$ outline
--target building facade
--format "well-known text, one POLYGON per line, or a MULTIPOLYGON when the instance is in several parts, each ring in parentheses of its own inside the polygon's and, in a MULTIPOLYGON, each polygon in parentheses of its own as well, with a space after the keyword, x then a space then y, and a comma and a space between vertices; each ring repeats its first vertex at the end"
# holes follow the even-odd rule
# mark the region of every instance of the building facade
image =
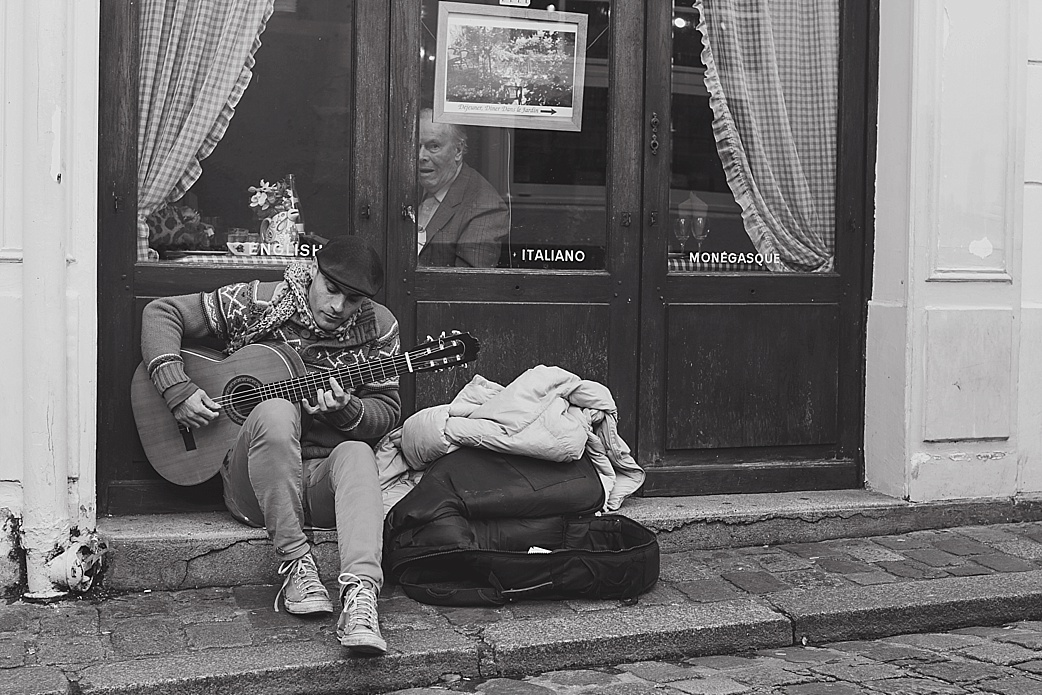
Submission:
MULTIPOLYGON (((222 244, 234 228, 252 230, 245 187, 296 172, 307 233, 329 236, 350 228, 382 249, 389 281, 383 299, 399 316, 406 344, 445 329, 471 330, 483 341, 478 373, 503 382, 533 363, 553 363, 609 384, 619 403, 622 429, 649 473, 647 495, 862 487, 909 500, 1006 497, 1042 493, 1042 366, 1031 359, 1042 335, 1042 281, 1030 271, 1042 258, 1042 144, 1029 126, 1042 105, 1042 7, 1029 0, 996 2, 985 11, 965 0, 840 2, 835 20, 835 173, 826 256, 803 269, 719 266, 765 248, 718 246, 741 230, 742 213, 714 157, 712 109, 694 3, 561 2, 558 15, 504 13, 430 1, 338 3, 279 2, 262 12, 261 47, 243 41, 253 79, 186 199, 222 244), (509 55, 528 75, 560 72, 559 47, 530 47, 533 35, 584 46, 582 88, 564 97, 508 74, 513 106, 568 103, 568 118, 519 127, 516 120, 454 118, 469 133, 465 161, 506 201, 511 235, 485 268, 444 267, 417 251, 418 230, 433 224, 424 211, 424 119, 437 123, 462 97, 468 71, 492 68, 478 38, 450 42, 453 21, 468 27, 474 15, 492 30, 505 23, 519 37, 509 55), (303 98, 293 88, 309 90, 308 118, 279 119, 303 98), (301 54, 323 66, 322 73, 292 60, 301 54)), ((200 290, 247 277, 279 277, 284 263, 216 262, 198 247, 167 248, 155 259, 155 216, 142 227, 139 161, 149 141, 139 137, 142 67, 149 23, 136 3, 43 1, 0 8, 0 138, 4 154, 0 178, 0 313, 13 339, 0 342, 4 365, 0 450, 1 584, 43 594, 69 582, 61 551, 90 541, 98 514, 209 508, 220 500, 212 487, 177 488, 151 472, 136 443, 129 394, 141 307, 152 296, 200 290)), ((414 377, 402 391, 411 409, 442 401, 468 380, 473 371, 414 377)))

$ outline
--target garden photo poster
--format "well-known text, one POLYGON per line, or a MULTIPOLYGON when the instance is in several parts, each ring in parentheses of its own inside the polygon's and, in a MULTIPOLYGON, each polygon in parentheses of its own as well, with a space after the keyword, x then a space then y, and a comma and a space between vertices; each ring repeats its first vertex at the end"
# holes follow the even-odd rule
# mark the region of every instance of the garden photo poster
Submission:
POLYGON ((577 131, 581 129, 588 16, 582 13, 524 9, 442 2, 439 6, 434 104, 434 121, 456 124, 577 131))

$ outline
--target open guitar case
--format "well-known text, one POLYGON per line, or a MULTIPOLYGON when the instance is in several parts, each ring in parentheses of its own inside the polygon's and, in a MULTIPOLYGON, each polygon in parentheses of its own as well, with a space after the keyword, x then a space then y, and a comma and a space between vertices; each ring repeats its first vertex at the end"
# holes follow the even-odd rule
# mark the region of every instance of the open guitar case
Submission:
POLYGON ((625 515, 600 513, 606 493, 589 457, 563 463, 464 447, 437 460, 426 470, 419 483, 392 508, 385 520, 383 565, 390 580, 399 584, 407 595, 423 603, 451 606, 496 606, 521 599, 632 599, 654 587, 659 575, 659 548, 655 533, 625 515))

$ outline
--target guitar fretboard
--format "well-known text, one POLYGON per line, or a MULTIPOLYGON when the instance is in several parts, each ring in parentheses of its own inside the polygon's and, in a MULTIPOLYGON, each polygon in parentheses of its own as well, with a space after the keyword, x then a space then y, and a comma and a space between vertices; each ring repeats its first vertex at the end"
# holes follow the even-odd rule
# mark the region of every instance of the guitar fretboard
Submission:
POLYGON ((300 377, 269 383, 257 389, 258 400, 281 398, 294 402, 298 402, 306 398, 314 399, 316 393, 319 389, 326 390, 330 389, 329 378, 334 377, 344 389, 354 388, 363 384, 384 381, 411 371, 409 365, 413 356, 406 353, 376 360, 360 362, 325 372, 309 373, 300 377))
POLYGON ((237 410, 251 407, 265 400, 280 398, 296 403, 305 399, 314 400, 317 391, 330 389, 329 379, 333 376, 345 391, 369 383, 377 383, 408 373, 442 369, 465 363, 473 359, 478 349, 477 341, 467 333, 455 333, 437 340, 433 339, 404 353, 371 360, 363 360, 331 370, 306 373, 298 377, 262 384, 255 380, 250 380, 244 384, 235 380, 227 382, 222 396, 215 399, 221 407, 228 406, 237 410))

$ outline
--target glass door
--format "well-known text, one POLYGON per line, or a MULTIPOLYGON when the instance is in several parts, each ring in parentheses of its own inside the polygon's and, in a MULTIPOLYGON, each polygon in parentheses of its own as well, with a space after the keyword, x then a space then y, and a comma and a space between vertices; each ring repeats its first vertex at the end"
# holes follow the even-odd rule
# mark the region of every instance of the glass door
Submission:
POLYGON ((496 2, 412 1, 393 4, 391 85, 390 192, 388 230, 388 302, 400 320, 404 343, 452 330, 470 331, 482 343, 478 361, 464 371, 420 375, 403 386, 403 398, 418 408, 449 401, 476 373, 504 385, 537 364, 553 365, 608 385, 619 399, 623 431, 634 434, 636 389, 632 358, 636 351, 638 245, 640 230, 640 153, 643 21, 641 4, 590 0, 534 0, 523 9, 496 2))
POLYGON ((866 50, 868 12, 831 0, 814 3, 813 12, 777 13, 777 5, 750 3, 739 15, 727 1, 649 3, 644 194, 648 211, 642 246, 639 459, 649 472, 646 494, 698 494, 857 487, 861 484, 860 464, 864 214, 864 99, 866 79, 864 60, 840 61, 866 50), (837 177, 836 161, 849 163, 837 177))

